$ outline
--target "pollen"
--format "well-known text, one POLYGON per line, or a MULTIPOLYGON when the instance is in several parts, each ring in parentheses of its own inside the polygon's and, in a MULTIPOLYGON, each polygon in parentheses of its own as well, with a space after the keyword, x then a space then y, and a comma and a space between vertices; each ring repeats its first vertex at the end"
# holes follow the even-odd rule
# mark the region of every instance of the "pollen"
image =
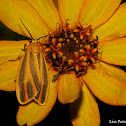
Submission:
POLYGON ((77 23, 74 28, 69 28, 69 23, 68 25, 67 20, 64 26, 59 26, 58 30, 54 32, 55 33, 49 35, 47 42, 48 42, 46 46, 45 52, 47 57, 50 59, 51 63, 55 70, 59 71, 60 74, 69 73, 67 72, 74 71, 77 76, 77 77, 82 75, 86 73, 89 66, 90 65, 92 65, 98 61, 98 53, 99 55, 98 48, 98 37, 94 38, 92 34, 93 34, 93 30, 91 25, 87 26, 89 27, 84 27, 81 23, 77 23))

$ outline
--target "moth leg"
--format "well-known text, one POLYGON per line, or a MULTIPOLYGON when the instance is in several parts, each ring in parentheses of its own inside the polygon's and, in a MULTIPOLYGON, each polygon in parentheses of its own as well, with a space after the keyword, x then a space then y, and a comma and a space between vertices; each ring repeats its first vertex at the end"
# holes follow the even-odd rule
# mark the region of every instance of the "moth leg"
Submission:
POLYGON ((48 60, 50 65, 49 66, 48 71, 52 66, 52 64, 51 60, 47 57, 44 58, 47 60, 48 60))
POLYGON ((27 44, 25 42, 24 47, 25 48, 21 49, 24 53, 27 49, 26 46, 27 48, 27 44))
POLYGON ((24 48, 23 49, 21 49, 21 52, 19 55, 16 59, 12 59, 7 61, 17 61, 17 60, 20 60, 20 59, 22 57, 24 53, 28 49, 26 48, 27 47, 27 44, 24 44, 24 48), (22 51, 23 51, 23 52, 22 51))
POLYGON ((10 59, 0 64, 1 65, 8 62, 13 62, 19 60, 20 60, 20 59, 23 55, 26 50, 27 44, 24 44, 24 48, 20 50, 22 51, 20 52, 19 56, 15 59, 10 59))

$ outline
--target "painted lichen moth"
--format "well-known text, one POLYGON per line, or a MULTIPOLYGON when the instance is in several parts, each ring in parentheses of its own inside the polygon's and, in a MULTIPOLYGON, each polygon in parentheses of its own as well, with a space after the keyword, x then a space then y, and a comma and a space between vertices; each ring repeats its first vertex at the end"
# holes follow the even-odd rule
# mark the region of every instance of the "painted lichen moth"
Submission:
MULTIPOLYGON (((19 68, 16 79, 16 92, 17 98, 20 104, 26 104, 34 100, 40 105, 44 105, 46 103, 48 96, 49 88, 48 71, 47 64, 44 55, 42 47, 40 42, 37 41, 42 37, 39 38, 39 39, 35 40, 34 41, 32 36, 26 27, 23 23, 21 19, 20 19, 22 23, 30 35, 32 40, 31 39, 31 43, 28 46, 24 48, 24 54, 21 58, 21 62, 20 63, 19 68)), ((45 35, 44 37, 46 37, 45 35)))

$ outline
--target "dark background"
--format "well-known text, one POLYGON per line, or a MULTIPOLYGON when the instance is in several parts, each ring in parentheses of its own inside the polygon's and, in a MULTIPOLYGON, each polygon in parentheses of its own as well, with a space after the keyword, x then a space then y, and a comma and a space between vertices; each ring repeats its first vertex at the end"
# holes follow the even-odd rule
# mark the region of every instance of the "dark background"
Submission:
MULTIPOLYGON (((0 124, 5 126, 8 125, 14 126, 18 126, 16 122, 16 114, 18 110, 19 104, 16 98, 16 93, 14 92, 10 92, 0 91, 0 124)), ((55 105, 49 115, 41 122, 35 125, 36 126, 72 126, 69 115, 69 104, 64 105, 58 102, 58 99, 55 105)), ((109 124, 109 120, 125 120, 126 122, 126 106, 112 106, 104 103, 96 98, 99 108, 101 120, 101 126, 126 126, 126 124, 109 124)), ((0 22, 0 40, 16 40, 27 39, 22 36, 10 30, 0 22)), ((126 72, 126 67, 122 67, 122 70, 123 68, 126 72)), ((126 0, 122 0, 122 4, 124 2, 126 2, 126 0)), ((113 1, 114 3, 114 0, 113 1)))

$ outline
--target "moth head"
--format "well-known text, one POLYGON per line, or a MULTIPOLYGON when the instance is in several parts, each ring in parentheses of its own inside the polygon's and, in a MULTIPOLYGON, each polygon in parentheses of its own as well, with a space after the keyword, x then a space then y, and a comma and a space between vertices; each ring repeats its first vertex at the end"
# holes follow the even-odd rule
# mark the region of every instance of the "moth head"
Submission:
POLYGON ((38 45, 38 41, 34 40, 32 40, 31 44, 29 46, 32 51, 32 52, 37 53, 40 49, 41 48, 39 44, 38 45))

